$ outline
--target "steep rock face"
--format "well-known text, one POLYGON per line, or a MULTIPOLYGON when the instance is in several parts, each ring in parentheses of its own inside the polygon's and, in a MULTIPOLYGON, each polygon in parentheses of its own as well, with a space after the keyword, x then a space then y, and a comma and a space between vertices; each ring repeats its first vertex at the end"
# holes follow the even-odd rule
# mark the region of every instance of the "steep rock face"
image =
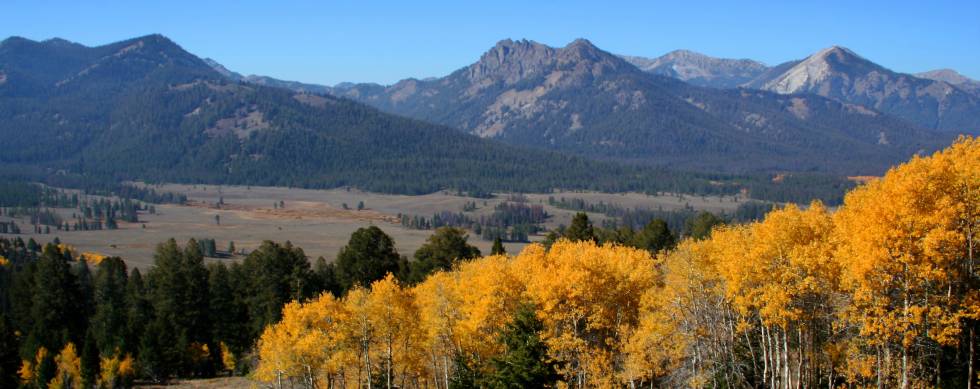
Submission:
POLYGON ((834 46, 820 51, 803 60, 789 62, 772 68, 744 86, 784 94, 810 93, 852 104, 857 104, 901 118, 921 126, 954 133, 964 132, 971 133, 980 133, 980 96, 946 82, 920 78, 911 75, 894 72, 870 61, 843 47, 834 46))
POLYGON ((769 68, 765 65, 759 62, 747 59, 736 59, 716 58, 688 50, 676 50, 657 58, 649 58, 634 56, 624 56, 623 58, 645 72, 676 78, 695 85, 719 88, 734 88, 757 77, 769 68))
POLYGON ((530 41, 503 40, 482 55, 478 61, 443 78, 428 80, 407 79, 386 87, 373 84, 347 86, 333 93, 373 105, 389 112, 445 124, 479 136, 518 144, 594 157, 674 166, 691 169, 752 170, 829 170, 878 169, 919 150, 932 148, 933 134, 870 109, 810 95, 789 97, 769 92, 722 90, 695 86, 670 78, 646 73, 624 59, 603 51, 584 39, 557 48, 530 41))

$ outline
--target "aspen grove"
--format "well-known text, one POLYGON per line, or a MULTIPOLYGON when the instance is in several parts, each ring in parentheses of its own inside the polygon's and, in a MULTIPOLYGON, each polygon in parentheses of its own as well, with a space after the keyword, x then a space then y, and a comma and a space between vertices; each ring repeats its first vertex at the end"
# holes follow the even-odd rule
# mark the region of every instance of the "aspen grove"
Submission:
POLYGON ((706 239, 685 239, 672 249, 655 253, 615 244, 561 239, 549 247, 534 243, 515 256, 496 255, 463 261, 449 271, 438 271, 416 285, 402 284, 391 275, 373 284, 358 286, 339 298, 327 293, 306 301, 295 301, 285 306, 281 321, 266 328, 259 341, 256 378, 283 387, 460 387, 461 382, 494 387, 510 346, 501 340, 521 306, 531 306, 541 329, 535 334, 547 348, 539 363, 555 373, 542 387, 759 387, 782 388, 847 387, 976 387, 978 380, 975 352, 980 305, 980 282, 975 261, 980 210, 980 139, 962 138, 950 147, 929 157, 917 157, 849 193, 841 207, 832 211, 817 201, 806 206, 784 205, 756 223, 718 227, 706 239))

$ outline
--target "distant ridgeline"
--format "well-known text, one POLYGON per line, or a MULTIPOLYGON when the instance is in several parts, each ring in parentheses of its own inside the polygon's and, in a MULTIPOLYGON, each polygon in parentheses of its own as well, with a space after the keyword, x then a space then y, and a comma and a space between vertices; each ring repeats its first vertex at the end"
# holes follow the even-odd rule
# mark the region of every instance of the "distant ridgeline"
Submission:
POLYGON ((355 101, 239 82, 224 77, 200 59, 162 36, 153 35, 97 47, 87 47, 61 40, 39 42, 10 37, 0 44, 0 67, 7 78, 0 86, 0 135, 6 147, 0 158, 0 172, 68 188, 132 180, 171 182, 328 188, 348 186, 384 193, 419 194, 449 189, 472 193, 509 192, 547 192, 558 189, 656 193, 733 194, 748 190, 748 195, 778 201, 792 200, 804 202, 816 197, 835 203, 843 191, 836 179, 807 174, 799 179, 818 183, 801 191, 772 181, 772 175, 726 175, 683 172, 683 165, 669 168, 602 162, 487 140, 447 127, 387 114, 355 101))

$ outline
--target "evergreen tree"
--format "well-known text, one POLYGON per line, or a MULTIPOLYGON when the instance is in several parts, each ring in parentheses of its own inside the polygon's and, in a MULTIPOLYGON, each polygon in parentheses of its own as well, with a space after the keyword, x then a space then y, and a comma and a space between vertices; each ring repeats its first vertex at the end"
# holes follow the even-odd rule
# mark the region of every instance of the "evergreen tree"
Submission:
POLYGON ((74 282, 74 287, 71 292, 74 301, 68 314, 69 314, 71 336, 70 340, 77 344, 81 344, 84 340, 85 333, 88 331, 89 319, 94 312, 94 283, 91 270, 86 259, 81 255, 72 270, 74 282))
POLYGON ((247 309, 238 297, 233 282, 231 273, 223 263, 213 263, 208 266, 209 277, 208 281, 209 295, 210 299, 209 303, 212 333, 215 342, 222 342, 229 346, 234 353, 243 353, 250 346, 247 327, 248 323, 247 309))
POLYGON ((123 351, 136 355, 144 332, 152 316, 152 307, 147 298, 143 278, 139 269, 134 269, 128 279, 125 290, 126 326, 124 333, 125 339, 123 351))
POLYGON ((400 258, 396 250, 394 241, 378 227, 371 226, 366 228, 361 228, 353 233, 348 243, 339 253, 335 262, 337 279, 342 291, 345 292, 355 285, 369 285, 374 281, 382 279, 389 273, 398 273, 400 258))
POLYGON ((16 388, 20 380, 18 376, 18 371, 21 365, 21 360, 18 354, 19 344, 13 328, 6 315, 0 315, 0 387, 5 388, 16 388))
POLYGON ((181 351, 169 346, 166 342, 170 342, 172 337, 167 334, 168 329, 165 322, 159 321, 153 321, 142 334, 139 348, 138 361, 142 371, 142 375, 154 382, 161 383, 165 383, 176 370, 176 366, 179 362, 179 355, 174 355, 181 351))
MULTIPOLYGON (((207 374, 207 368, 193 358, 192 348, 199 348, 210 343, 208 313, 207 271, 203 263, 203 255, 197 242, 191 238, 182 252, 172 238, 165 243, 158 246, 155 256, 154 267, 149 273, 149 297, 155 316, 153 328, 160 328, 162 332, 145 334, 144 341, 149 341, 151 346, 164 348, 164 353, 156 372, 160 374, 175 372, 181 374, 198 373, 207 374)), ((140 355, 144 354, 142 349, 140 355)))
POLYGON ((646 226, 633 236, 632 242, 632 246, 649 251, 654 255, 660 251, 672 248, 675 245, 676 239, 665 221, 661 219, 652 219, 646 226))
POLYGON ((318 292, 328 292, 332 294, 336 297, 340 297, 341 291, 340 286, 337 281, 335 266, 333 263, 327 263, 325 259, 322 256, 317 259, 313 270, 317 285, 316 290, 318 292))
POLYGON ((539 336, 544 329, 544 325, 537 317, 533 306, 529 304, 523 304, 517 309, 512 322, 508 324, 502 332, 499 339, 505 348, 504 353, 491 361, 495 369, 493 373, 488 380, 488 386, 496 388, 541 388, 552 387, 559 377, 553 363, 549 361, 547 346, 539 336))
POLYGON ((103 356, 112 356, 118 351, 123 351, 126 340, 127 324, 127 275, 125 263, 118 257, 104 258, 99 264, 96 273, 94 284, 94 296, 95 312, 90 321, 90 328, 96 343, 97 349, 102 350, 103 356))
POLYGON ((502 255, 506 254, 506 251, 503 245, 500 237, 499 236, 494 239, 492 248, 491 249, 491 255, 502 255))
POLYGON ((42 357, 38 363, 36 370, 36 374, 34 378, 34 387, 39 389, 48 388, 50 382, 57 376, 57 366, 54 360, 55 354, 48 350, 42 357))
POLYGON ((60 350, 71 338, 70 330, 73 325, 73 313, 76 312, 74 304, 74 280, 67 261, 53 244, 49 244, 44 249, 43 255, 39 258, 34 276, 32 300, 30 312, 32 326, 27 340, 24 345, 25 349, 22 355, 26 359, 31 358, 39 347, 43 347, 49 350, 60 350))
POLYGON ((478 366, 475 366, 476 362, 471 358, 466 357, 463 352, 457 352, 454 361, 455 369, 450 379, 449 386, 450 389, 465 389, 483 387, 482 383, 486 379, 483 375, 478 366))
POLYGON ((415 260, 410 267, 410 273, 407 277, 407 281, 411 283, 421 282, 429 274, 438 270, 450 270, 457 261, 475 258, 481 256, 480 249, 467 243, 468 236, 463 229, 449 227, 440 227, 428 238, 426 243, 414 253, 415 260))
POLYGON ((585 212, 578 212, 573 218, 571 224, 564 232, 563 237, 564 237, 572 241, 595 241, 596 239, 593 226, 585 212))
POLYGON ((94 387, 100 372, 100 354, 95 337, 91 330, 86 333, 84 344, 82 348, 81 363, 81 374, 84 387, 89 388, 94 387))
POLYGON ((313 278, 308 259, 302 249, 293 247, 291 243, 280 244, 266 240, 259 248, 249 254, 235 270, 233 278, 245 281, 245 303, 248 308, 252 340, 258 336, 265 326, 279 320, 282 308, 288 301, 305 299, 311 295, 314 287, 313 278))
MULTIPOLYGON (((10 323, 14 331, 24 334, 28 334, 33 326, 32 308, 34 292, 34 279, 38 261, 32 260, 16 271, 8 293, 10 302, 10 323)), ((25 354, 21 356, 25 359, 29 359, 33 357, 33 349, 28 350, 25 348, 25 354)))
POLYGON ((724 221, 715 215, 704 210, 695 217, 687 222, 686 228, 687 232, 687 235, 697 240, 700 240, 709 237, 713 228, 720 225, 724 224, 724 221))

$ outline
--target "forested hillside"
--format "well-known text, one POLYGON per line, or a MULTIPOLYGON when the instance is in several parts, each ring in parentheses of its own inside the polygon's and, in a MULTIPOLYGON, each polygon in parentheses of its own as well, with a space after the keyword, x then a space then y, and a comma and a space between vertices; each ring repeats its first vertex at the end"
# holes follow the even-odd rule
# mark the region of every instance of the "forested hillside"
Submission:
POLYGON ((60 40, 37 42, 13 37, 0 43, 0 70, 6 75, 0 88, 0 133, 6 147, 0 158, 4 173, 34 171, 93 177, 108 182, 128 179, 225 184, 296 186, 319 188, 351 185, 374 191, 416 194, 451 188, 466 191, 547 191, 557 187, 618 191, 736 192, 736 186, 711 184, 708 178, 656 169, 638 169, 503 145, 460 133, 449 128, 385 114, 348 100, 230 81, 164 37, 155 35, 92 48, 60 40))

